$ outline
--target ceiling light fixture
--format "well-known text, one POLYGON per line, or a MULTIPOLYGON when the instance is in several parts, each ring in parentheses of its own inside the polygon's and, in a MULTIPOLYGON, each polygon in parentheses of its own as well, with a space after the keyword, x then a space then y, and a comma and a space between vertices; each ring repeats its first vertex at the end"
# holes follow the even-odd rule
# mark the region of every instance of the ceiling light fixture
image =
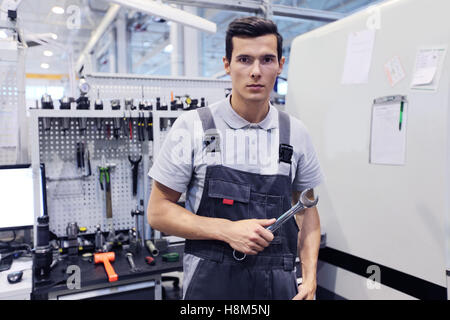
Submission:
POLYGON ((65 11, 64 8, 58 6, 54 6, 52 9, 52 12, 56 14, 60 15, 64 14, 65 11))
POLYGON ((217 33, 217 25, 210 21, 199 16, 189 13, 186 11, 169 6, 155 1, 137 0, 108 0, 109 2, 113 2, 126 7, 130 8, 156 16, 164 19, 173 21, 181 24, 187 26, 204 31, 211 33, 217 33))
POLYGON ((49 57, 53 56, 53 52, 49 50, 46 50, 42 53, 46 56, 49 57))
POLYGON ((44 69, 49 69, 50 65, 49 67, 49 64, 45 63, 41 63, 40 67, 44 69))

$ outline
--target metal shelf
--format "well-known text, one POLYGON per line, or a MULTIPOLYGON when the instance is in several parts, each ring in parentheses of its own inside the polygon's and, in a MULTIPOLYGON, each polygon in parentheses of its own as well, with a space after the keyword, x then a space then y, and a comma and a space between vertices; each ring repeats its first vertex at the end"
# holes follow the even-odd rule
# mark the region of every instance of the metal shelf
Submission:
POLYGON ((122 118, 125 112, 126 117, 138 118, 141 111, 147 116, 150 111, 154 117, 155 116, 162 118, 168 117, 175 118, 188 111, 179 110, 175 111, 167 110, 169 111, 153 110, 70 110, 48 109, 31 109, 29 110, 31 117, 44 118, 111 118, 122 118))

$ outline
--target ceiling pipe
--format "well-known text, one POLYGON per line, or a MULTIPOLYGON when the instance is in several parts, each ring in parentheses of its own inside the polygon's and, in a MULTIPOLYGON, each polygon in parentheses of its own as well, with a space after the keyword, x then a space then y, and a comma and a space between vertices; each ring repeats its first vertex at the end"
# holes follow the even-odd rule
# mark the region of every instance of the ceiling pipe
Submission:
POLYGON ((120 10, 120 6, 116 4, 111 4, 111 5, 104 17, 97 28, 92 34, 87 44, 81 53, 75 65, 75 73, 79 73, 84 65, 86 59, 91 53, 94 48, 102 36, 106 31, 111 24, 115 19, 120 10))

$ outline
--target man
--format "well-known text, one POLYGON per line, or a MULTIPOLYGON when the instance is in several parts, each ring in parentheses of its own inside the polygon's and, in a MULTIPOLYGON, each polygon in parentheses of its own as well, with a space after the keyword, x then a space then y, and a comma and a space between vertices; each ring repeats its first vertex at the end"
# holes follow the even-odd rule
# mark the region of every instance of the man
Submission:
POLYGON ((316 287, 316 270, 320 237, 320 224, 317 208, 305 209, 273 234, 265 228, 271 224, 298 199, 301 191, 319 185, 323 177, 308 133, 300 121, 276 110, 268 101, 277 76, 281 73, 285 59, 282 55, 282 40, 273 21, 255 17, 238 18, 229 24, 226 37, 226 55, 223 59, 224 67, 232 81, 232 92, 229 97, 208 107, 188 112, 179 117, 169 133, 157 159, 149 174, 154 180, 148 208, 148 221, 153 228, 185 239, 183 295, 185 299, 313 299, 316 287), (298 246, 302 267, 302 284, 297 288, 294 264, 298 246), (186 208, 175 204, 186 190, 186 208))

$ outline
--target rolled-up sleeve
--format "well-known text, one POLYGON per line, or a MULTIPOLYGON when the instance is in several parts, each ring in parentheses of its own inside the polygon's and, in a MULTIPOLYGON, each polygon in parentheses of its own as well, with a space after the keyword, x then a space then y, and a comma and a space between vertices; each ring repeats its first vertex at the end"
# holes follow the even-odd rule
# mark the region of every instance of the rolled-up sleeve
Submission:
POLYGON ((154 163, 149 172, 150 177, 167 187, 181 193, 185 192, 191 180, 193 169, 193 143, 192 130, 190 130, 190 123, 194 115, 191 111, 186 113, 177 118, 166 137, 162 146, 157 155, 154 163))
POLYGON ((308 132, 303 128, 300 135, 297 138, 299 139, 301 147, 297 149, 298 162, 293 183, 293 190, 297 191, 301 191, 310 188, 314 188, 318 186, 323 182, 324 178, 317 155, 314 148, 311 138, 308 132))

